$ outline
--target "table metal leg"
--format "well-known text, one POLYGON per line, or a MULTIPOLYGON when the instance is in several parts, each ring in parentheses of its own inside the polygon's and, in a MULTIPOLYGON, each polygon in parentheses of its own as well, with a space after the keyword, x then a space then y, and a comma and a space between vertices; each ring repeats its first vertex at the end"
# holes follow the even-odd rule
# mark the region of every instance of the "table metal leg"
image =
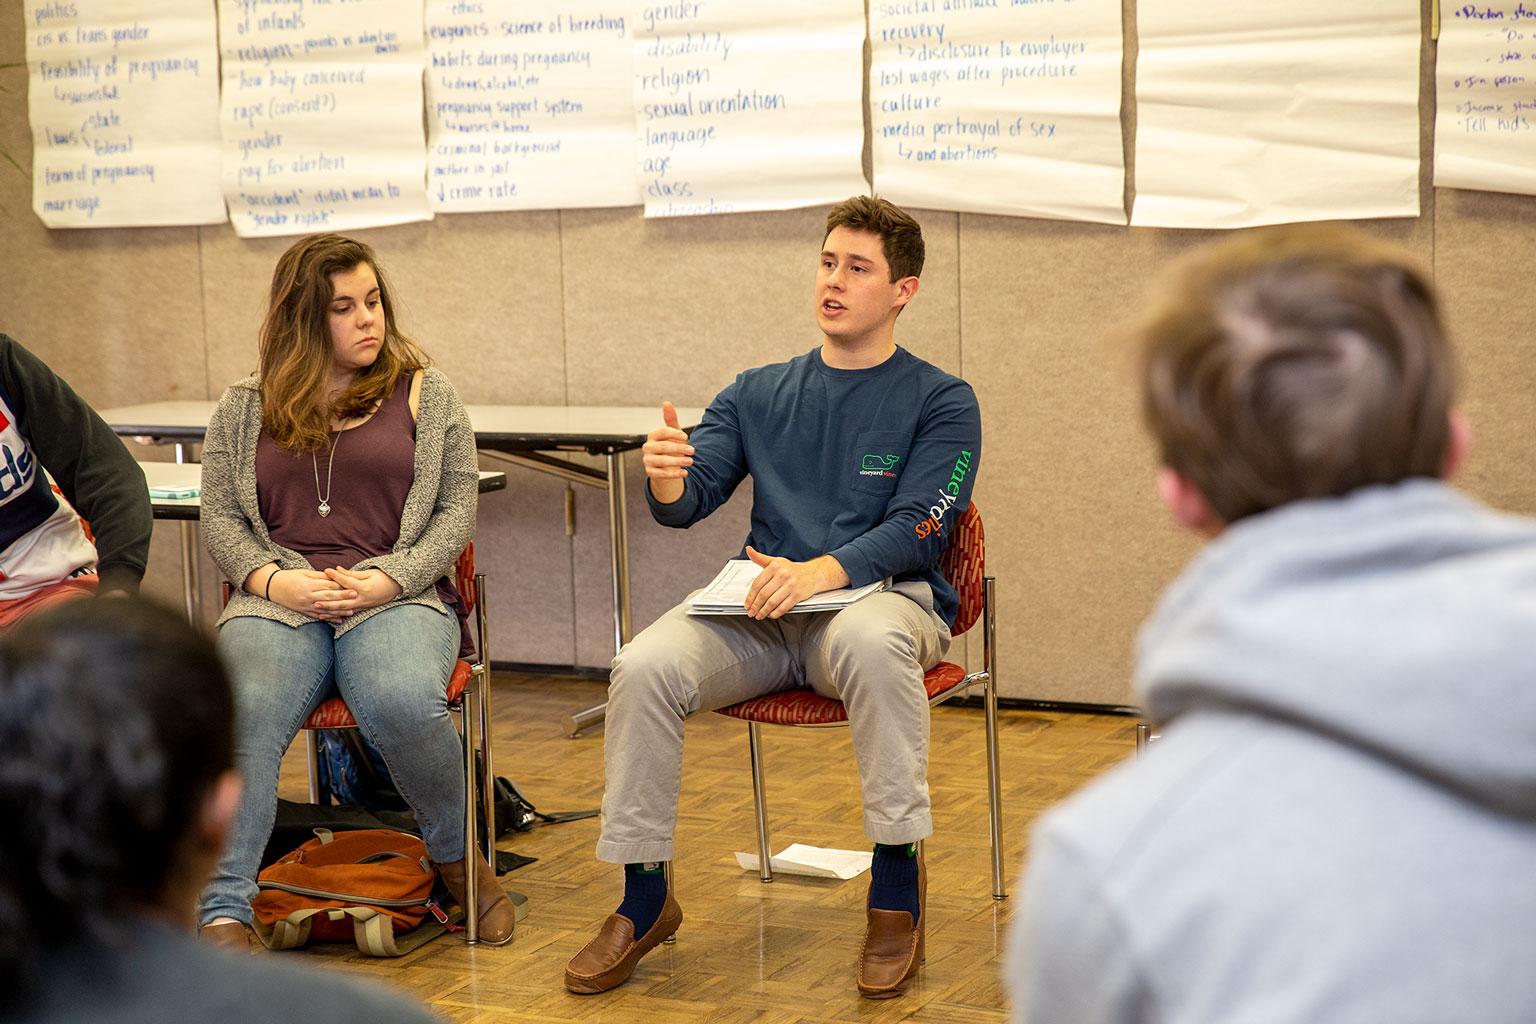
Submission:
POLYGON ((607 457, 609 482, 610 548, 614 618, 615 654, 631 639, 630 594, 628 576, 628 565, 625 474, 622 453, 610 453, 607 457))
MULTIPOLYGON (((199 540, 196 522, 184 521, 179 524, 180 530, 184 599, 187 616, 190 622, 197 624, 201 622, 201 606, 199 540)), ((185 464, 194 461, 191 457, 191 444, 178 442, 175 446, 175 455, 177 464, 185 464)))
MULTIPOLYGON (((611 452, 607 456, 609 510, 610 520, 610 549, 615 648, 616 654, 631 638, 631 614, 628 572, 626 487, 622 452, 611 452)), ((605 703, 568 715, 566 721, 567 735, 573 739, 582 731, 603 721, 607 709, 605 703)))

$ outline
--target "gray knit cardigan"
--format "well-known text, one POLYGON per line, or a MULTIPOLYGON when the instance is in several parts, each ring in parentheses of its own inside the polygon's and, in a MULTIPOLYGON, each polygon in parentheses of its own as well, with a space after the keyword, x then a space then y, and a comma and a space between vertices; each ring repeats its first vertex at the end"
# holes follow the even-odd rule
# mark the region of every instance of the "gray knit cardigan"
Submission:
MULTIPOLYGON (((397 542, 390 553, 361 561, 352 569, 379 568, 402 588, 402 596, 385 605, 357 613, 334 626, 337 637, 378 612, 402 604, 423 605, 449 613, 435 593, 434 583, 447 573, 474 533, 478 495, 478 468, 474 436, 466 411, 451 384, 441 372, 430 367, 424 371, 417 417, 413 483, 407 494, 397 542)), ((215 562, 237 589, 217 623, 244 616, 260 617, 298 627, 317 620, 238 588, 252 571, 272 561, 285 569, 311 569, 305 557, 272 541, 259 512, 255 472, 256 450, 261 428, 262 404, 259 379, 254 375, 230 386, 221 398, 208 425, 203 452, 201 494, 201 525, 206 545, 215 562)))

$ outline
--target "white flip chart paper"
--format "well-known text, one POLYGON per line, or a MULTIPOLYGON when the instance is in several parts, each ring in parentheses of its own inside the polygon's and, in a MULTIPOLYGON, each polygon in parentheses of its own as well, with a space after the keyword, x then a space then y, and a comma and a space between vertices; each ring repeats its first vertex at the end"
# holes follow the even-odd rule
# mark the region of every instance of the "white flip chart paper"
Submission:
POLYGON ((1438 186, 1536 194, 1536 3, 1516 0, 1486 0, 1443 7, 1437 57, 1437 103, 1434 184, 1438 186))
POLYGON ((1035 0, 1025 5, 1001 5, 991 0, 872 0, 869 7, 872 60, 870 83, 875 191, 901 205, 1125 224, 1123 143, 1120 119, 1123 50, 1120 0, 1035 0))
POLYGON ((631 28, 634 45, 634 103, 640 143, 639 176, 647 217, 787 209, 830 203, 869 191, 862 170, 862 53, 865 31, 862 0, 777 0, 772 4, 734 0, 672 0, 634 5, 631 28))
POLYGON ((169 0, 140 8, 98 0, 38 0, 23 7, 29 80, 28 104, 34 144, 33 203, 37 216, 50 228, 209 224, 227 219, 219 184, 218 69, 213 8, 197 0, 169 0))
POLYGON ((426 195, 422 84, 425 52, 422 5, 404 0, 219 0, 223 77, 224 190, 234 228, 242 236, 287 235, 351 229, 431 219, 426 195))
POLYGON ((634 170, 636 146, 632 85, 633 49, 628 30, 630 7, 624 0, 427 0, 428 49, 427 108, 429 130, 428 193, 433 209, 448 212, 639 205, 640 193, 634 170))
POLYGON ((1420 6, 1416 0, 1304 0, 1282 5, 1254 0, 1139 0, 1134 225, 1227 228, 1324 219, 1417 216, 1418 200, 1420 6))

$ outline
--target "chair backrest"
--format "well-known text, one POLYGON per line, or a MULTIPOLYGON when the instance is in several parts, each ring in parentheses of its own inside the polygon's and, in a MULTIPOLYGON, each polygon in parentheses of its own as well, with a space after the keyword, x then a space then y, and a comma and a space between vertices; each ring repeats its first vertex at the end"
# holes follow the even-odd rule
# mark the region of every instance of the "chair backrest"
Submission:
POLYGON ((475 611, 476 593, 474 582, 476 572, 473 542, 471 540, 460 554, 454 565, 454 582, 465 605, 466 611, 471 614, 475 611))
POLYGON ((984 604, 984 532, 982 520, 976 505, 972 502, 954 524, 949 542, 940 560, 940 569, 944 577, 956 589, 960 607, 951 633, 957 637, 967 631, 981 615, 984 604))

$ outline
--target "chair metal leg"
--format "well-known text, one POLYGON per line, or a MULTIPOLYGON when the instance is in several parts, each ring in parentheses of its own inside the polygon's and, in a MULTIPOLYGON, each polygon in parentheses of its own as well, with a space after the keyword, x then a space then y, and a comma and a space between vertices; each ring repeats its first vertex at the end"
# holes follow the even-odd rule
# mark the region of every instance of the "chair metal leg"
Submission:
POLYGON ((995 683, 989 681, 985 694, 987 764, 988 772, 989 827, 991 845, 993 888, 994 899, 1001 900, 1007 897, 1004 878, 1004 860, 1002 846, 1002 833, 997 724, 997 703, 995 683))
POLYGON ((329 793, 321 794, 319 779, 319 742, 318 731, 313 729, 303 729, 304 745, 307 773, 308 799, 311 804, 322 805, 330 805, 329 793))
POLYGON ((755 808, 760 871, 760 882, 771 883, 774 879, 771 863, 771 853, 766 814, 764 777, 762 760, 760 723, 749 720, 748 725, 749 749, 755 808))
POLYGON ((999 756, 997 733, 997 688, 995 628, 995 577, 984 577, 984 660, 988 676, 985 694, 986 747, 989 795, 989 827, 991 843, 994 900, 1006 899, 1002 843, 999 756))
POLYGON ((479 790, 480 796, 479 821, 485 853, 493 868, 496 842, 495 801, 495 780, 490 737, 489 707, 490 693, 490 675, 487 667, 475 673, 476 678, 472 685, 476 691, 479 765, 479 790))
MULTIPOLYGON (((674 882, 673 864, 672 861, 665 861, 662 865, 665 884, 668 892, 672 894, 674 882)), ((671 945, 676 943, 676 932, 663 940, 663 944, 671 945)))
POLYGON ((479 857, 477 839, 475 783, 475 732, 478 713, 474 705, 478 698, 471 686, 466 688, 461 703, 461 719, 464 765, 465 804, 464 808, 465 824, 464 857, 463 863, 465 874, 465 939, 468 944, 478 943, 478 872, 475 859, 479 857))
POLYGON ((497 832, 494 809, 495 803, 495 777, 492 749, 491 708, 491 661, 489 651, 489 631, 486 598, 486 576, 482 573, 476 573, 474 583, 476 594, 476 622, 478 642, 478 663, 480 667, 475 685, 478 691, 480 749, 482 754, 481 821, 484 834, 484 847, 491 866, 495 867, 495 848, 497 832))
POLYGON ((1153 723, 1143 720, 1137 722, 1135 736, 1135 752, 1137 757, 1143 755, 1150 744, 1160 739, 1161 734, 1155 730, 1153 723))

